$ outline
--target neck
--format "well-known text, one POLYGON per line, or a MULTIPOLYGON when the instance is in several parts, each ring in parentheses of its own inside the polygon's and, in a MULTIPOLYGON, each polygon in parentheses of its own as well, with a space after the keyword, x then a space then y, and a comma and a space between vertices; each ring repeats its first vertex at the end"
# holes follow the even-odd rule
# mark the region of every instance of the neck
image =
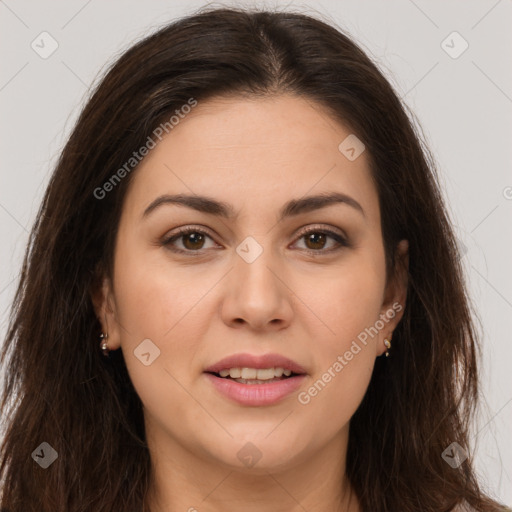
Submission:
POLYGON ((251 468, 236 468, 202 454, 192 453, 179 443, 167 436, 153 432, 148 438, 152 464, 151 480, 144 512, 172 512, 176 511, 199 512, 260 512, 264 510, 270 512, 324 512, 328 510, 339 512, 360 512, 359 503, 346 477, 345 468, 348 427, 330 443, 311 453, 305 454, 278 468, 257 464, 251 468))

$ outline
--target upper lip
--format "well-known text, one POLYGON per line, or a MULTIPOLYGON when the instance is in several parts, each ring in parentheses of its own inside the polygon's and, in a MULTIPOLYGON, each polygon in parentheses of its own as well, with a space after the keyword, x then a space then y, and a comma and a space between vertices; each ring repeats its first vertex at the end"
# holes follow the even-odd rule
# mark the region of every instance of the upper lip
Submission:
POLYGON ((223 358, 216 363, 206 368, 204 372, 219 373, 222 369, 239 368, 252 368, 256 369, 279 368, 287 369, 297 374, 305 374, 306 372, 304 368, 297 363, 281 355, 272 353, 260 355, 253 355, 245 353, 236 354, 223 358))

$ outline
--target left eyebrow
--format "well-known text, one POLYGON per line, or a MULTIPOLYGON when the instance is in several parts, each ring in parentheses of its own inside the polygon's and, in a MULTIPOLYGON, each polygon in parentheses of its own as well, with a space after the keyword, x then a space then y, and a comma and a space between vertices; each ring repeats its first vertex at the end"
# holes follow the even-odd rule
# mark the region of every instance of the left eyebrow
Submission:
MULTIPOLYGON (((205 213, 230 219, 234 218, 239 214, 234 211, 233 205, 205 196, 180 194, 172 195, 166 194, 158 197, 147 207, 143 213, 142 218, 146 217, 160 206, 167 204, 171 204, 183 206, 205 213)), ((365 213, 361 205, 353 198, 345 194, 337 192, 332 192, 290 200, 284 205, 280 212, 279 219, 281 221, 286 218, 291 217, 330 206, 334 204, 345 204, 358 211, 365 217, 365 213)))

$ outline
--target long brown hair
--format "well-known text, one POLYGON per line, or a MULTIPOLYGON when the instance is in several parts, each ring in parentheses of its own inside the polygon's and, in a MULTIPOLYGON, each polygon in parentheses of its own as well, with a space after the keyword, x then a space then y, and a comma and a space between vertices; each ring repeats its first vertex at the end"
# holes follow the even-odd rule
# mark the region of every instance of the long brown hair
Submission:
POLYGON ((199 102, 225 93, 247 97, 291 93, 322 105, 365 143, 379 196, 388 278, 395 271, 397 242, 409 240, 409 281, 406 310, 393 336, 392 358, 378 358, 367 393, 351 420, 346 472, 365 512, 449 511, 464 500, 480 512, 498 510, 498 505, 481 493, 472 466, 471 454, 457 469, 450 466, 440 455, 454 441, 470 452, 468 430, 477 400, 477 340, 453 232, 441 195, 433 162, 399 98, 376 66, 352 40, 331 25, 304 14, 223 8, 205 9, 170 24, 132 46, 111 67, 89 98, 57 163, 32 230, 13 306, 1 361, 6 372, 2 400, 7 431, 1 448, 0 473, 3 484, 2 509, 11 512, 141 512, 150 477, 150 461, 145 439, 141 401, 133 388, 120 349, 104 359, 99 350, 100 327, 90 296, 102 273, 111 275, 115 237, 125 193, 136 167, 100 198, 98 192, 164 120, 192 98, 199 102), (46 441, 58 453, 57 461, 44 471, 32 458, 33 451, 46 441))

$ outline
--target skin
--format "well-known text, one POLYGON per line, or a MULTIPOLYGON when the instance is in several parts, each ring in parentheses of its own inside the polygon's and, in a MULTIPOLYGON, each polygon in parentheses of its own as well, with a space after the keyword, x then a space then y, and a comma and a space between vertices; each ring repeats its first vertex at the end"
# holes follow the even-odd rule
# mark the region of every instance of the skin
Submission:
MULTIPOLYGON (((384 251, 377 191, 371 179, 366 152, 351 162, 337 148, 351 131, 334 120, 318 105, 291 95, 261 99, 227 97, 201 102, 151 151, 136 170, 125 200, 116 241, 114 272, 93 299, 111 350, 122 349, 135 388, 143 403, 147 437, 153 468, 153 479, 146 506, 153 511, 267 511, 281 512, 338 510, 352 512, 361 510, 344 474, 349 422, 364 396, 376 360, 386 349, 383 340, 393 332, 405 308, 407 281, 403 271, 386 283, 384 251), (367 343, 306 406, 297 401, 297 391, 273 406, 246 407, 229 400, 215 390, 203 373, 206 367, 231 354, 277 352, 301 364, 308 374, 299 392, 309 389, 350 347, 357 336, 392 308, 394 302, 403 306, 367 343), (161 194, 202 194, 232 205, 238 215, 230 220, 177 205, 163 205, 143 219, 143 211, 161 194), (278 213, 286 201, 333 190, 349 195, 362 205, 364 214, 341 202, 277 222, 278 213), (174 246, 190 252, 178 255, 160 242, 181 226, 201 226, 208 234, 202 242, 183 236, 174 241, 174 246), (311 227, 316 234, 327 228, 345 234, 351 246, 328 252, 339 245, 330 236, 322 241, 299 235, 302 227, 311 227), (235 252, 238 245, 250 235, 263 247, 263 254, 249 264, 235 252), (137 346, 149 337, 161 353, 148 367, 133 354, 137 346), (239 460, 236 453, 250 441, 261 452, 261 459, 250 469, 239 460), (322 255, 313 257, 307 249, 322 255)), ((398 248, 407 267, 407 241, 402 241, 398 248)))

